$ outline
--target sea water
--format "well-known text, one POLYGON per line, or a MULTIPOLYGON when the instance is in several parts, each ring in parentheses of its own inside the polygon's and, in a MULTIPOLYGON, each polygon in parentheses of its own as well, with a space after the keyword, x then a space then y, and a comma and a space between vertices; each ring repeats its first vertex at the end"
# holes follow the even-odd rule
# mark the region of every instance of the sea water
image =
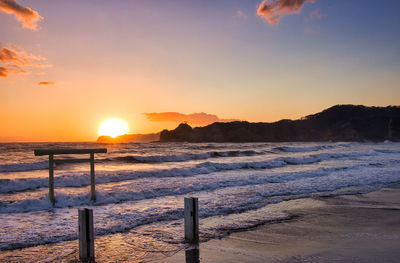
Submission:
POLYGON ((400 143, 387 142, 381 143, 347 143, 343 142, 325 143, 138 143, 116 144, 81 143, 0 143, 0 261, 57 261, 75 258, 77 253, 77 208, 88 207, 93 209, 96 240, 96 256, 100 261, 119 260, 133 261, 145 258, 149 253, 174 254, 183 244, 183 197, 199 197, 200 239, 205 240, 222 236, 235 229, 245 229, 271 221, 282 220, 289 217, 282 205, 285 201, 304 198, 369 192, 400 182, 400 143), (90 201, 90 174, 88 157, 83 155, 56 155, 55 184, 56 204, 52 205, 48 198, 48 156, 35 157, 32 150, 46 148, 91 148, 106 147, 109 153, 95 155, 96 185, 96 202, 90 201))

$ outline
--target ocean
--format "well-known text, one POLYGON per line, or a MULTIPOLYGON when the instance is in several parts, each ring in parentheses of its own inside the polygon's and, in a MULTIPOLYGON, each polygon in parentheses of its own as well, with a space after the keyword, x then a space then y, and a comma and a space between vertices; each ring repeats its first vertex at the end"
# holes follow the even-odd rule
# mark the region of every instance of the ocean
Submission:
POLYGON ((93 209, 96 240, 96 256, 99 261, 132 261, 146 258, 150 253, 164 255, 172 254, 183 247, 183 197, 199 197, 200 241, 221 237, 232 231, 246 229, 262 224, 289 219, 286 201, 306 198, 365 193, 400 183, 400 143, 388 142, 381 143, 315 142, 311 143, 137 143, 115 144, 83 143, 1 143, 0 149, 0 261, 44 262, 76 259, 77 249, 78 208, 89 207, 93 209), (55 180, 56 203, 53 207, 48 198, 48 156, 35 157, 32 150, 46 148, 93 148, 97 147, 108 148, 108 153, 95 155, 97 201, 90 201, 90 186, 89 163, 85 155, 56 155, 55 180))

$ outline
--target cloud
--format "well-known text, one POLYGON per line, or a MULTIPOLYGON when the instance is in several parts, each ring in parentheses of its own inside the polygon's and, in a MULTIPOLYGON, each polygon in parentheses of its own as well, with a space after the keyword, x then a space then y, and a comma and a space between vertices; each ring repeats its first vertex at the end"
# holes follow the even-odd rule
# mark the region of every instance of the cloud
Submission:
POLYGON ((161 113, 144 113, 150 121, 163 122, 187 122, 191 124, 198 125, 207 125, 216 122, 228 122, 237 121, 237 119, 221 119, 216 116, 217 115, 207 114, 203 112, 199 113, 188 114, 184 114, 176 112, 163 112, 161 113))
POLYGON ((51 81, 42 81, 37 83, 38 86, 45 85, 55 85, 55 82, 51 81))
POLYGON ((322 19, 323 17, 323 16, 319 11, 319 9, 317 9, 313 10, 310 14, 310 19, 322 19))
POLYGON ((44 19, 37 12, 28 7, 25 7, 20 5, 14 0, 0 0, 0 11, 2 11, 8 14, 11 14, 15 16, 17 20, 21 22, 23 27, 26 28, 36 31, 37 29, 37 24, 40 20, 44 19))
POLYGON ((307 2, 313 3, 316 0, 263 0, 258 7, 257 14, 266 20, 269 24, 278 24, 279 20, 284 16, 290 14, 295 14, 300 12, 304 4, 307 2))
POLYGON ((28 74, 33 68, 50 67, 50 64, 46 63, 46 59, 40 56, 30 54, 24 51, 18 47, 0 47, 0 77, 7 77, 13 74, 28 74))
POLYGON ((4 67, 0 67, 0 77, 7 77, 8 75, 8 69, 4 67))
POLYGON ((239 10, 237 10, 235 16, 237 18, 247 19, 248 17, 243 11, 239 10))

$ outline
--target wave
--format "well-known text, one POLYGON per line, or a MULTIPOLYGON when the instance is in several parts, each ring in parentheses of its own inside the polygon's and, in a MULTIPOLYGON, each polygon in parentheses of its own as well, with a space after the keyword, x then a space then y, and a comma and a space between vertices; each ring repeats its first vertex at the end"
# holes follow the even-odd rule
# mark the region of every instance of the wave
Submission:
POLYGON ((105 160, 112 161, 123 161, 143 163, 151 163, 174 162, 182 162, 192 160, 200 160, 212 158, 225 157, 234 157, 247 156, 262 155, 266 152, 260 152, 251 150, 243 151, 238 151, 233 150, 231 151, 219 151, 221 152, 216 151, 201 153, 190 153, 174 155, 156 155, 142 156, 138 155, 134 156, 122 156, 111 158, 105 160))
POLYGON ((49 167, 48 161, 43 161, 39 162, 26 163, 8 164, 4 164, 0 165, 0 172, 21 172, 26 171, 37 170, 48 169, 49 167))
MULTIPOLYGON (((96 184, 125 181, 148 177, 166 178, 169 177, 185 177, 224 171, 246 169, 269 169, 282 167, 288 165, 302 165, 315 163, 331 159, 344 158, 352 158, 375 155, 377 153, 369 152, 351 152, 347 153, 323 153, 307 156, 309 157, 281 157, 265 161, 245 162, 222 163, 212 162, 204 162, 191 167, 164 169, 141 171, 96 171, 96 184)), ((48 187, 48 178, 27 178, 25 179, 17 179, 13 180, 7 179, 0 179, 0 193, 8 193, 21 191, 32 190, 43 187, 48 187)), ((55 185, 63 187, 80 187, 89 185, 90 179, 88 173, 80 174, 65 173, 55 177, 55 185)))
MULTIPOLYGON (((258 209, 274 203, 313 196, 324 196, 328 194, 335 195, 335 191, 343 190, 348 194, 363 191, 371 191, 386 185, 399 182, 400 177, 397 166, 395 169, 367 168, 367 170, 360 169, 356 172, 344 169, 329 173, 318 172, 312 173, 299 179, 299 174, 293 173, 281 174, 281 184, 272 184, 268 182, 264 184, 238 186, 237 191, 226 196, 224 189, 220 189, 210 197, 210 191, 206 190, 195 194, 203 198, 199 211, 200 218, 206 218, 241 213, 258 209), (297 180, 287 180, 293 175, 297 180), (209 198, 215 198, 211 203, 209 198)), ((125 209, 123 213, 116 213, 120 208, 110 206, 102 213, 106 220, 95 221, 96 236, 98 236, 127 231, 142 225, 149 225, 157 222, 179 220, 183 219, 183 208, 158 205, 144 209, 125 209)), ((48 228, 37 228, 34 224, 27 229, 34 228, 35 235, 18 239, 18 242, 3 242, 0 246, 0 250, 12 249, 43 244, 76 239, 77 235, 70 229, 69 225, 75 225, 75 220, 71 221, 71 215, 77 211, 69 209, 58 210, 58 215, 63 223, 63 227, 54 232, 48 232, 48 228)), ((11 214, 10 219, 14 216, 18 217, 18 214, 11 214)), ((211 234, 208 232, 203 235, 211 234)))
MULTIPOLYGON (((273 154, 276 152, 265 150, 261 151, 249 150, 231 150, 229 151, 212 151, 201 153, 189 153, 170 155, 129 155, 104 158, 97 158, 95 162, 117 162, 140 163, 154 163, 177 162, 182 162, 194 160, 205 160, 214 158, 235 157, 255 156, 262 155, 273 154)), ((24 163, 4 164, 0 165, 0 172, 22 172, 48 169, 48 161, 39 161, 41 162, 24 163)), ((311 152, 343 145, 339 144, 335 146, 321 146, 299 147, 286 146, 273 148, 275 150, 287 152, 311 152)), ((61 158, 55 160, 55 165, 63 165, 71 163, 85 163, 90 160, 87 158, 61 158)), ((394 150, 377 149, 375 152, 384 153, 399 153, 400 151, 394 150)), ((299 161, 288 157, 286 162, 293 164, 299 161)), ((309 163, 313 161, 308 158, 309 163)), ((332 155, 336 153, 328 153, 332 155)), ((303 162, 307 164, 307 161, 303 162)))
MULTIPOLYGON (((271 176, 270 174, 258 175, 259 176, 252 175, 244 178, 224 179, 210 182, 170 187, 163 187, 159 186, 154 189, 139 191, 119 191, 117 195, 113 193, 105 193, 97 192, 97 196, 96 205, 101 205, 154 198, 165 196, 181 195, 193 192, 204 191, 209 191, 223 188, 274 183, 280 183, 303 178, 308 178, 328 175, 329 173, 341 170, 357 169, 363 166, 357 165, 352 167, 322 168, 310 171, 302 172, 289 172, 271 176)), ((7 204, 4 201, 0 206, 0 213, 18 213, 45 210, 53 208, 49 200, 41 198, 34 198, 32 199, 25 199, 21 201, 17 201, 7 204)), ((93 204, 89 197, 89 194, 74 195, 68 194, 58 194, 56 199, 55 208, 75 207, 93 204)), ((172 184, 166 184, 169 186, 172 184)))
POLYGON ((281 147, 277 147, 273 149, 278 150, 285 152, 308 152, 317 151, 321 149, 323 147, 318 146, 300 147, 287 146, 283 146, 281 147))
MULTIPOLYGON (((249 150, 242 151, 236 150, 230 151, 215 151, 202 153, 190 154, 166 155, 150 155, 146 156, 136 155, 121 156, 101 159, 96 159, 96 162, 107 162, 120 161, 124 162, 145 163, 152 163, 175 162, 182 162, 192 160, 202 160, 211 158, 228 157, 253 156, 267 154, 264 152, 249 150)), ((42 161, 40 162, 24 163, 4 164, 0 165, 0 172, 23 172, 27 171, 49 169, 48 161, 42 161)), ((62 158, 54 160, 55 165, 62 165, 72 163, 85 163, 90 160, 87 158, 67 158, 62 158)))
POLYGON ((315 146, 286 146, 276 147, 272 149, 277 150, 285 152, 311 152, 329 149, 340 148, 346 148, 350 147, 355 143, 336 143, 332 144, 326 144, 315 146))
POLYGON ((400 154, 400 150, 383 149, 382 149, 375 149, 374 151, 379 153, 392 154, 400 154))

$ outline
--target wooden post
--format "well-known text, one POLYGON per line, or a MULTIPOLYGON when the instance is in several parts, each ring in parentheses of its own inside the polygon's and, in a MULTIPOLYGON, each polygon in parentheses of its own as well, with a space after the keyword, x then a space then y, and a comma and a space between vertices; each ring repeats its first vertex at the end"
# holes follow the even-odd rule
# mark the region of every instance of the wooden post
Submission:
POLYGON ((95 182, 95 170, 94 157, 94 153, 90 153, 90 167, 91 185, 91 200, 95 201, 96 199, 95 182))
POLYGON ((200 263, 200 256, 199 249, 198 245, 193 246, 195 247, 191 247, 185 250, 185 255, 186 263, 200 263))
POLYGON ((79 230, 79 256, 81 261, 86 262, 94 262, 94 239, 93 216, 93 210, 85 208, 78 210, 79 230))
POLYGON ((49 154, 49 198, 53 205, 55 204, 54 187, 54 165, 53 154, 49 154))
POLYGON ((192 243, 198 243, 199 239, 199 229, 198 208, 198 198, 184 198, 184 218, 185 238, 185 242, 192 243))

